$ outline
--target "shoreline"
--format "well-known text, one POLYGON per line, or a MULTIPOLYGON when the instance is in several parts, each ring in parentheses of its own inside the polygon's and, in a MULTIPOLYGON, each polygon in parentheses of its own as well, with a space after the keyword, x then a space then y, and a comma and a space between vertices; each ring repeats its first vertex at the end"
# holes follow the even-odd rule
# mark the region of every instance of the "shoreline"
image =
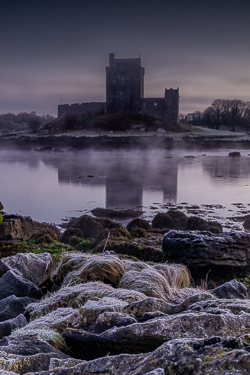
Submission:
POLYGON ((229 132, 215 131, 210 134, 206 132, 202 133, 166 133, 150 132, 142 134, 138 132, 91 132, 80 131, 53 135, 46 135, 25 133, 4 135, 0 136, 0 148, 10 148, 15 147, 21 149, 32 150, 40 147, 70 149, 74 150, 95 149, 116 149, 137 148, 142 149, 151 148, 172 149, 177 148, 202 150, 203 149, 225 148, 240 149, 250 149, 250 136, 244 133, 239 133, 233 134, 229 132))

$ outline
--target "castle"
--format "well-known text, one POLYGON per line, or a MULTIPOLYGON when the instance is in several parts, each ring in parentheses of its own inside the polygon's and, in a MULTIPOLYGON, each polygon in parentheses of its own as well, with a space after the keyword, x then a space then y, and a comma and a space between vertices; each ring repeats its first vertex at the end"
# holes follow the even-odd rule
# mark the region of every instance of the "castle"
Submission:
POLYGON ((177 122, 179 118, 179 88, 175 89, 171 88, 165 90, 164 98, 144 98, 144 82, 145 68, 141 66, 141 58, 115 58, 115 54, 109 53, 109 65, 106 69, 106 102, 94 102, 84 103, 64 104, 58 105, 58 117, 69 113, 84 114, 89 113, 98 114, 108 112, 119 113, 124 112, 139 113, 146 114, 165 121, 177 122))

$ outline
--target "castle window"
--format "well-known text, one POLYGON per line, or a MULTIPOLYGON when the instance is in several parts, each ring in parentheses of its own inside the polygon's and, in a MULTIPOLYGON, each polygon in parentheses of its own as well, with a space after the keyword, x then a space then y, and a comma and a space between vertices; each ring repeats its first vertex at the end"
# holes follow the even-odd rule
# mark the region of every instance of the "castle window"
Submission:
POLYGON ((146 107, 146 103, 144 101, 143 103, 143 107, 146 107))
POLYGON ((157 102, 154 102, 154 106, 157 106, 157 102))
POLYGON ((120 91, 120 96, 124 95, 123 94, 123 91, 120 91))

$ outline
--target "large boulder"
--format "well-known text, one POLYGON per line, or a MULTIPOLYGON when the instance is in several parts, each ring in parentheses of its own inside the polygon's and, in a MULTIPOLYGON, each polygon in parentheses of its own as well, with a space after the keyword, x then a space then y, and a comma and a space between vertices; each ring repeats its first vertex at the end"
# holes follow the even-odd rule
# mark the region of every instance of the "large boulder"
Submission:
POLYGON ((35 302, 37 300, 27 297, 16 297, 15 294, 0 300, 0 322, 10 319, 14 318, 21 314, 24 314, 26 310, 26 306, 30 304, 35 302))
POLYGON ((67 307, 63 308, 58 308, 57 310, 53 311, 46 315, 36 319, 30 322, 27 326, 28 329, 54 329, 58 331, 62 331, 65 326, 67 326, 67 324, 75 315, 78 316, 77 314, 77 310, 70 307, 67 307))
POLYGON ((219 298, 234 299, 244 299, 248 297, 248 295, 247 288, 241 283, 235 279, 228 282, 227 282, 211 291, 215 296, 219 298))
POLYGON ((11 295, 14 295, 18 297, 25 297, 25 296, 36 299, 41 298, 42 295, 41 291, 35 284, 30 281, 24 279, 19 275, 10 269, 9 271, 4 274, 0 279, 0 299, 6 298, 7 297, 11 295))
POLYGON ((21 314, 16 317, 11 319, 9 319, 3 322, 0 322, 0 338, 2 338, 5 336, 6 336, 10 335, 13 330, 18 329, 24 327, 27 323, 27 321, 23 314, 21 314))
POLYGON ((3 221, 0 227, 0 241, 25 241, 30 239, 36 235, 44 235, 48 233, 52 239, 56 240, 59 238, 60 234, 59 230, 55 226, 45 223, 40 223, 32 220, 31 217, 25 217, 18 215, 3 215, 3 221))
POLYGON ((210 265, 237 267, 245 267, 250 265, 250 235, 242 232, 228 232, 215 235, 210 232, 199 233, 190 231, 182 231, 172 230, 164 235, 162 247, 165 259, 172 262, 181 263, 190 266, 200 267, 210 265))
POLYGON ((63 333, 66 343, 77 358, 86 359, 94 359, 108 354, 115 355, 122 353, 144 353, 154 350, 167 341, 183 338, 195 338, 208 339, 219 334, 223 337, 227 337, 247 334, 249 329, 249 322, 250 314, 246 313, 235 315, 228 311, 218 314, 190 312, 192 311, 170 316, 167 316, 125 326, 119 327, 114 327, 98 335, 85 331, 68 329, 63 333))
POLYGON ((82 230, 85 239, 86 238, 93 238, 97 237, 100 233, 102 231, 105 229, 111 229, 118 228, 122 227, 122 225, 114 222, 109 219, 92 217, 87 215, 83 215, 80 217, 71 219, 67 226, 67 230, 69 228, 78 228, 82 230))
POLYGON ((2 261, 8 268, 13 270, 24 278, 32 282, 37 285, 39 285, 50 277, 51 274, 55 267, 54 263, 50 254, 48 253, 37 254, 29 253, 20 253, 13 256, 2 258, 1 262, 2 261))
POLYGON ((197 216, 192 216, 187 219, 187 230, 207 231, 209 231, 213 233, 219 233, 223 232, 223 229, 221 224, 215 221, 208 221, 204 219, 197 216))
POLYGON ((49 371, 50 362, 52 358, 63 359, 69 358, 70 357, 61 352, 48 343, 40 336, 32 334, 33 335, 26 335, 20 334, 20 336, 14 336, 4 337, 0 342, 0 352, 1 374, 9 374, 9 370, 18 374, 35 373, 39 374, 42 371, 49 371))
POLYGON ((151 227, 150 223, 147 221, 143 219, 137 218, 135 219, 134 219, 127 224, 127 229, 136 228, 140 228, 145 230, 149 230, 151 227))
POLYGON ((50 371, 43 372, 43 375, 50 375, 52 371, 54 375, 81 374, 83 375, 94 374, 116 375, 118 374, 129 375, 144 375, 179 374, 202 375, 206 374, 221 375, 232 375, 247 374, 249 370, 250 354, 248 350, 249 346, 249 335, 244 335, 236 338, 226 339, 217 336, 210 339, 187 338, 175 339, 165 343, 152 352, 136 354, 122 354, 114 356, 107 356, 86 362, 78 363, 76 361, 56 360, 51 361, 50 371))
POLYGON ((164 213, 159 213, 153 218, 152 223, 152 227, 155 228, 160 228, 158 229, 165 228, 174 229, 185 230, 187 227, 187 221, 188 217, 182 212, 177 210, 169 210, 168 212, 164 213))

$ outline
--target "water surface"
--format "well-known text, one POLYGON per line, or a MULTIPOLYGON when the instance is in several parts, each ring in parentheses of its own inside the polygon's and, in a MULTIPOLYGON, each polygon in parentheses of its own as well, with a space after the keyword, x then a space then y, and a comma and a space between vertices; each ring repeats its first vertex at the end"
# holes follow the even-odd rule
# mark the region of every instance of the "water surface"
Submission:
MULTIPOLYGON (((6 212, 30 216, 35 220, 51 222, 58 224, 69 217, 82 215, 97 207, 108 208, 142 208, 145 217, 150 219, 158 212, 167 210, 172 204, 190 215, 194 213, 210 219, 215 219, 227 224, 232 222, 228 217, 250 214, 250 158, 247 151, 242 151, 240 158, 228 158, 229 150, 210 151, 202 153, 182 150, 106 151, 51 152, 47 153, 31 151, 12 151, 0 151, 0 197, 6 212)), ((238 222, 233 227, 238 228, 238 222)))

